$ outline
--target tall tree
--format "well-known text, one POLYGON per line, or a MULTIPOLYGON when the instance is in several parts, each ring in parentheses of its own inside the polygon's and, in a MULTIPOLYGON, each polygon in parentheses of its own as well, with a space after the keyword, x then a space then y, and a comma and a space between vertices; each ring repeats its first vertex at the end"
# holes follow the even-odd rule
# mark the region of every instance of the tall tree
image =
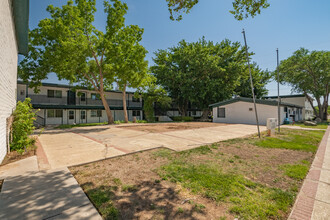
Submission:
POLYGON ((118 42, 119 36, 128 36, 136 30, 136 26, 132 27, 125 27, 125 20, 124 16, 127 12, 127 5, 118 0, 104 1, 104 10, 107 14, 107 20, 105 32, 96 29, 93 23, 96 10, 96 0, 75 0, 75 4, 72 0, 69 0, 66 5, 60 7, 48 6, 47 10, 50 14, 51 18, 47 18, 40 21, 37 28, 31 31, 29 35, 30 39, 30 51, 28 56, 20 63, 19 76, 25 81, 32 81, 30 85, 36 87, 41 84, 41 80, 45 79, 48 73, 52 72, 56 73, 59 79, 66 79, 73 83, 77 83, 94 89, 100 96, 108 118, 108 123, 113 123, 113 117, 105 96, 105 89, 110 87, 114 81, 115 73, 113 70, 114 66, 118 65, 117 60, 108 59, 113 53, 114 43, 118 42))
POLYGON ((142 40, 143 29, 142 29, 135 25, 130 26, 125 28, 118 33, 114 40, 111 44, 111 53, 105 58, 110 63, 114 63, 118 64, 113 66, 113 70, 115 74, 115 80, 119 88, 122 92, 123 107, 124 113, 125 122, 128 123, 128 118, 126 102, 126 91, 127 87, 134 88, 139 88, 143 82, 145 77, 147 77, 148 63, 145 58, 147 52, 145 48, 138 43, 142 40))
POLYGON ((214 43, 203 38, 194 43, 188 43, 184 40, 180 41, 178 45, 167 50, 160 50, 154 54, 157 56, 154 59, 155 65, 150 69, 156 77, 159 84, 163 86, 179 107, 179 110, 182 116, 185 116, 189 102, 195 105, 199 108, 203 110, 203 117, 207 117, 209 110, 209 104, 230 98, 233 94, 236 87, 238 86, 241 73, 245 71, 245 53, 239 42, 232 42, 226 39, 220 43, 214 43))
MULTIPOLYGON (((252 63, 251 66, 251 71, 253 82, 254 87, 254 91, 256 98, 261 98, 266 95, 268 94, 268 90, 266 88, 266 84, 270 82, 271 77, 272 77, 270 72, 266 70, 262 70, 256 63, 252 63)), ((252 99, 252 94, 250 81, 249 70, 247 66, 246 65, 245 71, 242 72, 240 76, 239 84, 235 89, 235 94, 244 97, 251 97, 252 99)))
MULTIPOLYGON (((233 4, 233 10, 228 11, 235 16, 234 17, 238 20, 243 20, 244 18, 248 18, 249 16, 253 17, 260 13, 262 8, 263 9, 268 8, 269 6, 268 0, 234 0, 232 4, 233 4)), ((186 14, 190 12, 190 10, 200 1, 198 0, 166 0, 168 4, 168 8, 170 13, 170 16, 171 20, 181 20, 182 18, 182 14, 186 13, 186 14)))
POLYGON ((310 103, 313 107, 316 116, 323 120, 327 120, 327 109, 329 102, 329 94, 330 72, 330 51, 310 51, 304 48, 302 48, 294 52, 292 56, 280 62, 279 70, 280 74, 280 82, 288 84, 293 87, 293 91, 298 92, 304 93, 310 103), (313 100, 310 94, 314 97, 317 103, 318 111, 313 105, 313 100))

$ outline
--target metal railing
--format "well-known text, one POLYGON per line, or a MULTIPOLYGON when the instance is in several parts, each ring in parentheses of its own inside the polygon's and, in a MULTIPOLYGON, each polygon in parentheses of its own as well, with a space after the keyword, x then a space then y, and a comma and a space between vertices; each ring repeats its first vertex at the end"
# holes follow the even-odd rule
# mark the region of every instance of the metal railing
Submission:
MULTIPOLYGON (((49 97, 46 95, 28 95, 29 98, 31 98, 31 103, 34 104, 42 104, 61 105, 68 105, 68 97, 54 98, 56 97, 49 97)), ((103 102, 99 99, 95 99, 89 98, 81 99, 81 97, 76 97, 75 102, 76 103, 70 103, 70 105, 78 105, 99 106, 103 106, 103 102)), ((123 107, 123 101, 119 99, 107 99, 107 102, 110 107, 123 107)), ((131 100, 126 100, 126 103, 127 107, 142 107, 142 102, 134 102, 131 100)))

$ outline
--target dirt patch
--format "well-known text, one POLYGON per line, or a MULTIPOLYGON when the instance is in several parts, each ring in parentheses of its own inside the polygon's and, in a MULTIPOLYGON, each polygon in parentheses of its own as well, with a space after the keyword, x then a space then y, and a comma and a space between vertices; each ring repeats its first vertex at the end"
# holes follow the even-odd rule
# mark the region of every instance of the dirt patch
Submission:
POLYGON ((2 179, 0 179, 0 191, 1 193, 3 182, 5 181, 2 179))
POLYGON ((226 124, 217 123, 201 122, 184 122, 180 123, 164 123, 150 124, 138 125, 120 126, 120 128, 142 131, 154 133, 159 133, 164 132, 181 130, 194 129, 209 127, 224 126, 226 126, 226 124))
POLYGON ((208 199, 195 195, 175 184, 170 182, 161 180, 155 169, 169 162, 166 158, 155 156, 159 150, 154 150, 103 161, 83 166, 69 168, 86 193, 90 194, 91 190, 111 190, 112 200, 120 213, 119 219, 218 219, 225 216, 230 219, 234 218, 227 211, 227 205, 219 205, 208 199))
POLYGON ((15 151, 8 153, 5 157, 3 161, 0 166, 2 166, 16 161, 20 160, 36 155, 36 149, 29 149, 31 150, 26 150, 28 151, 22 154, 20 154, 15 151))

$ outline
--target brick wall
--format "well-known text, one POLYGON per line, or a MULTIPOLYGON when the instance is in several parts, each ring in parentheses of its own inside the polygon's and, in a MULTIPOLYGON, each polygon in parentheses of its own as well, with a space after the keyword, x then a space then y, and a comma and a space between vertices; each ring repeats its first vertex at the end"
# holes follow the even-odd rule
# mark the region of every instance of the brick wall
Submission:
POLYGON ((15 34, 15 30, 13 20, 10 0, 1 0, 0 3, 0 69, 0 164, 7 152, 6 141, 6 120, 11 114, 15 106, 16 102, 17 68, 17 47, 15 34))

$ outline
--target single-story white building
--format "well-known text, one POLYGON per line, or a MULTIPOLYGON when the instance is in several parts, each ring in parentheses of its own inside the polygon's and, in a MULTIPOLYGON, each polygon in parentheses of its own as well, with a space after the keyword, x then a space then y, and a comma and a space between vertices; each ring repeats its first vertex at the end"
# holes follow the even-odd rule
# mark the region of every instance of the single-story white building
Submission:
MULTIPOLYGON (((213 110, 213 122, 220 123, 226 123, 249 124, 256 124, 255 112, 252 98, 238 97, 232 99, 212 104, 210 106, 213 110)), ((259 123, 261 125, 266 125, 267 121, 267 118, 278 118, 278 102, 275 100, 266 100, 256 99, 256 103, 259 123)), ((291 120, 298 121, 302 120, 302 114, 303 106, 280 102, 280 120, 281 124, 283 123, 285 118, 291 118, 291 120)))

